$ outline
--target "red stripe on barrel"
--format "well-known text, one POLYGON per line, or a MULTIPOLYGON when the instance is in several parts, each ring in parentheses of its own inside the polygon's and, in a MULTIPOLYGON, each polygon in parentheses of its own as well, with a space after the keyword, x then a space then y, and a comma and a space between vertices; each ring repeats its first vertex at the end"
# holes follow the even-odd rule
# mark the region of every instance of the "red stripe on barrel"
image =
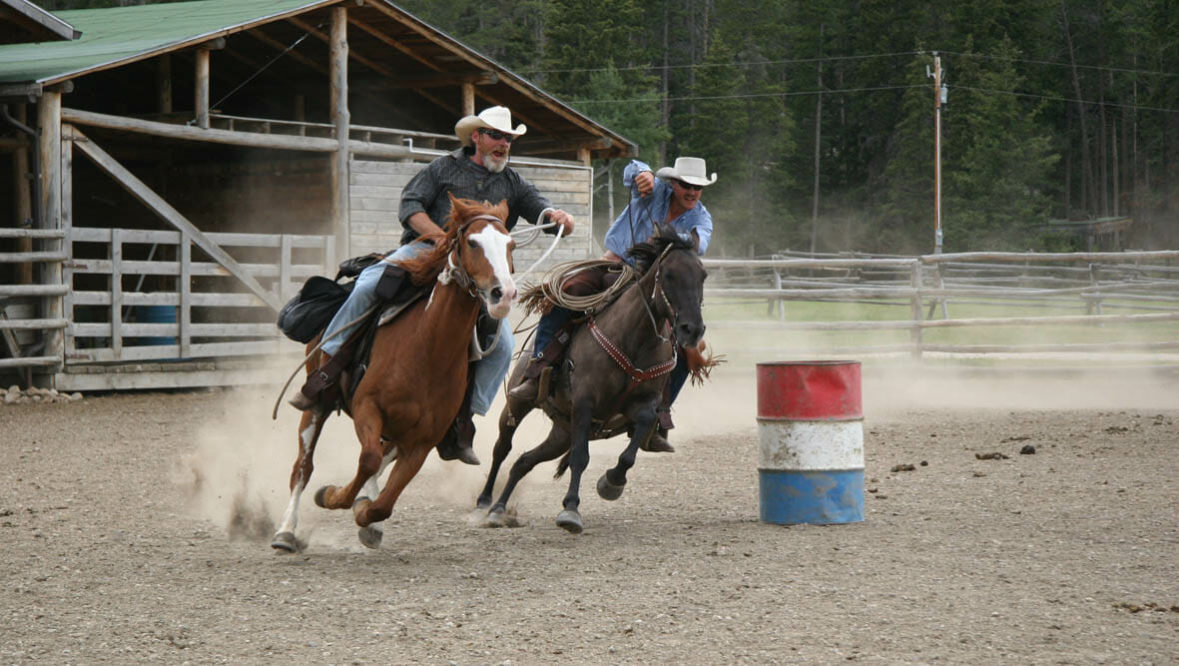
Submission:
POLYGON ((808 361, 793 362, 758 363, 757 368, 758 402, 758 419, 782 420, 862 419, 860 363, 853 361, 808 361))

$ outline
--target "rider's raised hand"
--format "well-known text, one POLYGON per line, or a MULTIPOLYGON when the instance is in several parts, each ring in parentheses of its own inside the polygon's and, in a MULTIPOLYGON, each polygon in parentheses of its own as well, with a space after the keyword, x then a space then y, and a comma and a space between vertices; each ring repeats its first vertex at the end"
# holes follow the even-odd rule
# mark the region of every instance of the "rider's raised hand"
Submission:
POLYGON ((640 195, 644 197, 650 194, 653 190, 654 176, 651 171, 644 171, 635 176, 634 181, 640 195))

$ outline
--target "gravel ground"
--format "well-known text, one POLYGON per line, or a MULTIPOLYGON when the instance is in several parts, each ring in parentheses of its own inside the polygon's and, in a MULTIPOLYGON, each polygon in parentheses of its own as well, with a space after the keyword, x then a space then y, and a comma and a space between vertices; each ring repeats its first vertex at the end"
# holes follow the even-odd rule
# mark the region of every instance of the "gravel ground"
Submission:
MULTIPOLYGON (((898 662, 1001 663, 1179 663, 1179 462, 1179 388, 1173 380, 1076 378, 985 381, 891 371, 865 375, 866 522, 840 526, 778 526, 759 523, 752 369, 728 368, 710 386, 689 389, 677 407, 676 454, 641 454, 622 499, 605 503, 592 485, 622 449, 619 441, 596 443, 583 487, 584 534, 571 536, 554 525, 566 482, 551 480, 552 464, 539 467, 515 495, 519 528, 492 530, 471 525, 469 514, 491 454, 490 418, 481 424, 477 450, 486 462, 481 470, 431 459, 395 508, 380 550, 361 548, 349 513, 321 511, 305 496, 299 535, 308 545, 296 555, 277 555, 267 546, 286 499, 285 480, 295 453, 294 410, 270 422, 273 388, 90 396, 75 403, 0 405, 0 663, 440 663, 444 664, 898 662)), ((313 487, 350 479, 357 451, 347 419, 334 419, 320 448, 313 487)), ((542 417, 533 416, 517 439, 517 447, 540 440, 542 417)))

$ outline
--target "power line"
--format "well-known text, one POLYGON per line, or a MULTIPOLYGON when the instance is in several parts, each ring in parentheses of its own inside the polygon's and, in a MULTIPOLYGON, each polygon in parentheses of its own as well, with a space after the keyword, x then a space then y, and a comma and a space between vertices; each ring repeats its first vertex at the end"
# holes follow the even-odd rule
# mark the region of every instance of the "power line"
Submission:
POLYGON ((1179 76, 1179 73, 1105 66, 1087 65, 1048 61, 1025 59, 1003 56, 996 56, 983 54, 946 51, 937 52, 952 55, 997 60, 1064 67, 1068 68, 1089 69, 1127 73, 1154 75, 1172 77, 1179 76))
MULTIPOLYGON (((733 61, 725 63, 705 63, 670 65, 638 65, 618 67, 612 67, 616 71, 655 70, 653 71, 717 67, 746 67, 789 64, 806 64, 824 62, 921 55, 923 51, 904 52, 848 56, 831 56, 782 60, 741 62, 733 61)), ((596 68, 538 69, 530 69, 520 70, 521 73, 532 74, 565 73, 596 72, 607 71, 612 68, 602 67, 596 68)))
POLYGON ((866 92, 920 88, 926 87, 923 83, 918 85, 886 86, 831 90, 817 90, 767 93, 756 93, 729 95, 661 97, 616 99, 610 100, 578 100, 571 102, 575 104, 622 103, 637 103, 671 101, 697 101, 716 100, 799 96, 803 95, 866 92))
POLYGON ((1062 97, 1043 95, 1005 90, 991 89, 957 85, 953 89, 1003 94, 1008 94, 1020 97, 1036 98, 1054 101, 1099 105, 1136 110, 1155 111, 1170 113, 1179 113, 1179 108, 1176 109, 1125 104, 1113 102, 1101 102, 1062 97))
MULTIPOLYGON (((811 64, 822 62, 831 62, 924 55, 934 51, 911 51, 889 53, 841 56, 828 56, 790 59, 741 62, 735 61, 720 63, 704 63, 669 65, 661 65, 649 64, 614 67, 614 71, 635 71, 640 70, 653 71, 727 67, 741 68, 778 65, 811 64)), ((937 49, 938 53, 957 56, 1071 68, 1075 66, 1071 63, 1029 59, 974 53, 947 51, 937 49)), ((1179 73, 1162 71, 1106 66, 1076 64, 1075 68, 1136 74, 1171 77, 1179 76, 1179 73)), ((522 69, 520 73, 529 75, 563 73, 589 73, 607 71, 612 68, 602 67, 588 68, 538 69, 522 69)))

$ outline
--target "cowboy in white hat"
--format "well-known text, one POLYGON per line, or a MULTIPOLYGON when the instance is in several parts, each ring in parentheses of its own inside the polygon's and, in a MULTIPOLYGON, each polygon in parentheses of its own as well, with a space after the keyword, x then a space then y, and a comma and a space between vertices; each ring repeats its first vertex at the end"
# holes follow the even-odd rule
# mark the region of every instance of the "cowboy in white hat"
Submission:
MULTIPOLYGON (((635 263, 628 253, 635 244, 646 241, 654 234, 656 226, 671 225, 683 238, 695 240, 700 255, 704 253, 710 242, 713 227, 711 215, 700 201, 703 188, 717 182, 716 172, 708 175, 705 160, 697 157, 678 157, 672 167, 663 167, 653 174, 649 166, 638 160, 632 160, 623 171, 623 185, 632 189, 632 200, 609 228, 604 238, 605 258, 613 261, 635 263)), ((540 375, 545 366, 559 358, 563 350, 549 347, 575 313, 565 308, 553 307, 539 322, 535 332, 532 361, 525 372, 526 380, 508 392, 511 399, 529 402, 536 399, 540 375)), ((667 430, 671 427, 668 409, 689 376, 685 355, 680 354, 676 368, 672 371, 669 404, 661 407, 660 426, 645 446, 645 450, 670 452, 675 450, 666 440, 667 430)), ((603 288, 604 284, 589 284, 595 279, 606 279, 606 271, 584 271, 568 283, 576 283, 575 289, 588 290, 590 294, 603 288)))
MULTIPOLYGON (((509 108, 494 105, 475 115, 463 117, 456 123, 455 132, 463 146, 432 161, 404 187, 398 216, 404 229, 400 248, 361 272, 346 302, 339 309, 322 336, 328 338, 379 301, 378 293, 394 294, 406 276, 397 263, 420 253, 431 244, 418 238, 425 234, 440 233, 450 214, 449 193, 461 198, 507 203, 509 211, 505 224, 510 231, 521 216, 539 224, 545 221, 556 223, 566 236, 574 230, 574 221, 567 212, 557 209, 535 187, 508 166, 511 143, 528 130, 524 124, 513 125, 509 108)), ((469 464, 480 464, 471 447, 475 428, 470 414, 487 412, 509 368, 515 343, 508 318, 501 320, 499 340, 490 353, 475 364, 471 375, 473 383, 453 428, 438 448, 443 459, 459 459, 469 464)), ((334 384, 349 361, 350 347, 344 347, 348 335, 340 335, 325 342, 321 350, 331 358, 289 402, 303 411, 316 406, 324 389, 334 384)), ((470 335, 470 331, 455 331, 455 335, 470 335)), ((556 234, 557 227, 546 230, 556 234)))

